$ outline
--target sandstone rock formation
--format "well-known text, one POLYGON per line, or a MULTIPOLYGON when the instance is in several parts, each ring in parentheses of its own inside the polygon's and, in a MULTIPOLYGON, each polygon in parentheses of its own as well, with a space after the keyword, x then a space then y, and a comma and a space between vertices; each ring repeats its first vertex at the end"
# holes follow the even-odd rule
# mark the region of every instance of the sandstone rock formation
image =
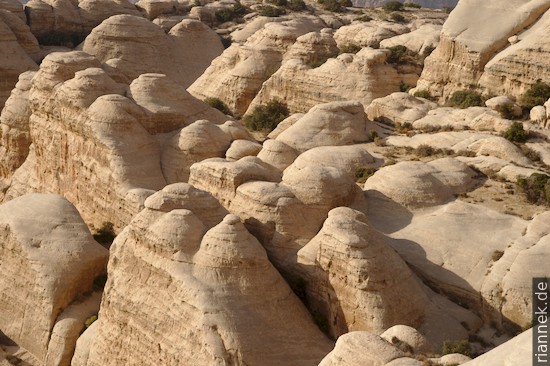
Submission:
POLYGON ((550 6, 547 2, 510 0, 504 1, 489 1, 482 4, 472 0, 461 0, 443 27, 439 46, 426 61, 426 65, 417 86, 430 91, 432 95, 446 99, 456 90, 473 89, 498 95, 510 95, 519 97, 533 84, 540 79, 546 80, 550 78, 548 64, 544 55, 547 48, 543 35, 550 19, 550 6), (517 35, 517 41, 513 44, 509 44, 508 38, 517 35), (486 21, 488 19, 498 20, 498 22, 486 21))
POLYGON ((495 363, 503 366, 528 365, 533 363, 533 350, 532 346, 533 330, 531 329, 524 332, 505 343, 482 355, 470 361, 463 364, 465 366, 481 366, 490 363, 495 363))
POLYGON ((36 40, 30 33, 27 26, 16 15, 4 10, 0 10, 0 48, 2 52, 0 55, 0 75, 2 82, 0 86, 0 109, 3 108, 5 102, 9 96, 11 91, 17 82, 20 74, 26 71, 37 69, 36 58, 36 51, 38 47, 36 40))
POLYGON ((334 37, 339 47, 346 45, 353 44, 364 47, 369 47, 378 48, 382 40, 394 37, 409 32, 409 28, 401 24, 387 21, 370 21, 368 22, 360 22, 341 27, 335 32, 334 37))
POLYGON ((203 225, 201 215, 193 212, 205 212, 202 200, 194 200, 191 210, 179 208, 188 200, 181 196, 181 202, 163 211, 148 208, 141 212, 119 236, 112 247, 109 268, 109 277, 97 325, 86 365, 102 365, 114 362, 124 364, 135 363, 171 365, 188 364, 250 364, 277 365, 290 362, 297 365, 316 365, 332 346, 315 326, 300 302, 270 263, 262 246, 246 229, 237 216, 229 215, 213 227, 203 225), (148 273, 145 278, 137 273, 148 273), (147 341, 153 336, 155 342, 147 341))
POLYGON ((309 305, 325 316, 330 334, 338 336, 349 331, 364 330, 379 333, 394 325, 404 324, 419 328, 433 349, 438 349, 445 339, 459 339, 465 336, 465 330, 459 322, 464 321, 473 328, 478 326, 479 322, 473 314, 439 297, 423 286, 418 279, 388 243, 387 239, 368 224, 366 216, 352 209, 340 207, 330 211, 321 231, 298 253, 299 262, 304 265, 304 272, 306 279, 309 305), (405 310, 401 303, 406 298, 408 305, 405 310), (436 329, 438 323, 445 324, 444 329, 440 328, 436 329))
POLYGON ((427 50, 433 50, 437 45, 439 41, 439 35, 443 26, 436 24, 425 24, 410 32, 383 40, 380 43, 380 47, 387 48, 402 45, 406 47, 413 52, 422 56, 427 50))
POLYGON ((25 15, 23 6, 21 2, 16 0, 1 0, 0 3, 0 8, 10 12, 18 17, 24 22, 26 23, 26 19, 27 20, 25 15))
MULTIPOLYGON (((93 288, 94 279, 104 272, 108 255, 108 251, 95 242, 78 212, 66 199, 53 195, 30 194, 13 200, 0 206, 0 218, 1 234, 0 251, 2 258, 0 265, 0 286, 1 290, 0 305, 0 328, 5 334, 32 353, 37 359, 50 365, 69 365, 70 359, 78 334, 84 327, 85 314, 80 314, 83 310, 78 297, 93 288), (76 323, 66 323, 75 317, 76 323), (51 363, 46 360, 52 359, 51 363)), ((94 313, 98 310, 98 296, 92 306, 94 313)))
POLYGON ((298 19, 289 20, 281 23, 268 23, 259 31, 252 36, 242 45, 233 44, 224 51, 222 55, 215 59, 202 76, 198 78, 188 90, 193 95, 201 99, 208 97, 216 97, 220 99, 237 115, 243 115, 247 109, 250 103, 261 88, 263 83, 280 67, 284 54, 296 40, 299 36, 320 29, 325 26, 318 18, 310 17, 302 17, 298 19))
POLYGON ((167 34, 157 25, 143 18, 129 15, 117 15, 106 20, 93 30, 84 43, 83 50, 97 57, 100 61, 109 65, 118 76, 119 80, 127 83, 144 73, 159 73, 164 74, 185 88, 192 84, 199 75, 209 66, 211 61, 223 51, 223 47, 217 34, 201 22, 194 20, 185 20, 176 25, 167 34))
POLYGON ((373 100, 366 109, 369 119, 385 122, 391 124, 402 123, 411 123, 423 117, 431 110, 436 108, 437 104, 422 98, 417 98, 406 93, 399 92, 391 94, 385 97, 373 100))
MULTIPOLYGON (((440 8, 451 7, 457 6, 458 0, 416 0, 413 2, 422 6, 422 7, 433 8, 440 8)), ((390 0, 354 0, 354 6, 367 7, 379 7, 388 2, 390 0)))

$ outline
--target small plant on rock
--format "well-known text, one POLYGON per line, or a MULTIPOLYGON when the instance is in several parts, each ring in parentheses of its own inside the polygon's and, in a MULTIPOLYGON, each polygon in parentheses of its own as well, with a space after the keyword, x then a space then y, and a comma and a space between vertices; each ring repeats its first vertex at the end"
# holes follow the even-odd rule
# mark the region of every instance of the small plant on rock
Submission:
POLYGON ((516 184, 519 188, 525 195, 527 199, 530 203, 537 204, 550 204, 550 176, 545 174, 533 173, 530 177, 526 178, 522 177, 517 178, 516 184))
POLYGON ((205 103, 214 108, 217 109, 223 113, 227 115, 232 115, 231 111, 230 110, 226 104, 220 99, 215 97, 207 97, 204 101, 205 103))
POLYGON ((406 47, 402 45, 398 45, 390 48, 389 47, 390 53, 388 57, 387 62, 391 64, 403 64, 407 63, 414 62, 414 56, 412 52, 406 47))
POLYGON ((88 328, 98 319, 98 316, 96 315, 94 315, 85 320, 85 327, 88 328))
POLYGON ((430 100, 434 99, 433 98, 431 94, 428 90, 418 90, 414 92, 414 96, 418 98, 424 98, 430 100))
POLYGON ((405 6, 403 7, 414 8, 418 9, 422 7, 421 5, 413 2, 407 2, 402 5, 405 6))
POLYGON ((463 90, 461 91, 457 91, 453 93, 449 101, 449 105, 452 107, 462 108, 462 109, 475 106, 482 106, 483 102, 484 102, 481 94, 475 91, 467 90, 463 90))
POLYGON ((96 241, 100 244, 104 246, 110 246, 114 240, 116 236, 116 234, 114 230, 114 224, 111 222, 103 222, 102 225, 93 236, 96 241))
POLYGON ((288 9, 295 11, 303 11, 307 9, 307 6, 303 0, 289 0, 287 6, 288 9))
POLYGON ((401 2, 397 1, 389 1, 383 5, 383 9, 388 12, 399 11, 400 11, 404 10, 404 6, 401 2))
POLYGON ((533 85, 531 87, 524 95, 522 100, 522 104, 526 109, 530 109, 538 105, 543 105, 550 97, 550 85, 546 83, 539 80, 533 85))
POLYGON ((356 182, 361 184, 365 183, 368 178, 375 174, 378 169, 376 168, 358 168, 355 173, 356 182))
POLYGON ((390 14, 390 19, 395 22, 398 23, 404 23, 406 22, 406 18, 401 14, 398 12, 394 12, 390 14))
POLYGON ((513 122, 509 128, 503 133, 503 137, 512 142, 516 143, 520 143, 525 142, 528 138, 528 133, 524 130, 523 125, 523 123, 519 122, 513 122))
POLYGON ((260 105, 254 108, 251 114, 244 117, 243 121, 248 128, 255 131, 271 131, 276 128, 277 125, 289 115, 289 111, 286 104, 276 100, 271 100, 265 105, 260 105))
POLYGON ((355 54, 361 50, 362 49, 361 46, 358 45, 354 43, 350 43, 340 47, 340 49, 339 54, 350 53, 355 54))
POLYGON ((466 340, 450 341, 444 341, 442 353, 443 355, 455 353, 459 353, 469 357, 471 353, 471 349, 469 341, 465 339, 466 340))
POLYGON ((259 15, 269 17, 278 17, 285 14, 286 12, 284 9, 268 5, 263 7, 259 13, 259 15))

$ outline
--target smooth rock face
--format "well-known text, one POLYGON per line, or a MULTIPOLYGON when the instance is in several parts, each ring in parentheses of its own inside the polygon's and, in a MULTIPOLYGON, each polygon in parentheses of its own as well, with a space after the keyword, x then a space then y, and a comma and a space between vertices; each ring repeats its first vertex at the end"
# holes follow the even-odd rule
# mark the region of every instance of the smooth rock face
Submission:
POLYGON ((303 17, 279 23, 268 23, 259 31, 252 36, 242 45, 233 44, 224 51, 222 55, 215 59, 202 76, 198 78, 188 90, 193 95, 201 99, 208 97, 216 97, 220 99, 237 115, 243 115, 247 110, 249 105, 261 88, 263 83, 281 66, 283 56, 299 36, 322 28, 324 25, 318 18, 303 17))
POLYGON ((437 45, 439 41, 439 37, 442 27, 441 25, 433 24, 426 24, 410 32, 383 40, 380 43, 380 47, 387 48, 402 45, 406 47, 414 53, 421 55, 427 50, 434 49, 437 45))
POLYGON ((504 366, 529 365, 533 363, 533 345, 532 341, 533 337, 533 330, 529 329, 505 343, 482 355, 468 362, 461 364, 465 366, 481 366, 489 364, 498 364, 504 366))
POLYGON ((366 216, 350 208, 340 207, 330 211, 321 231, 298 253, 299 262, 303 264, 307 282, 308 300, 316 310, 326 316, 330 333, 336 337, 349 331, 364 330, 379 333, 396 324, 404 324, 421 329, 432 348, 437 349, 446 338, 457 339, 466 334, 459 321, 476 324, 476 316, 457 306, 445 309, 441 307, 443 299, 426 289, 395 251, 391 248, 387 239, 368 224, 366 216), (410 299, 405 311, 400 299, 410 299), (441 322, 445 324, 445 329, 435 329, 435 324, 441 322))
POLYGON ((374 100, 366 109, 367 114, 369 119, 373 120, 377 120, 392 124, 401 123, 411 123, 424 117, 431 110, 437 107, 436 104, 425 99, 417 98, 406 93, 398 92, 400 93, 394 93, 385 97, 374 100))
POLYGON ((28 27, 25 34, 20 28, 20 26, 25 26, 19 18, 8 12, 0 11, 0 48, 2 51, 0 54, 0 77, 2 81, 0 88, 0 108, 3 107, 17 81, 20 74, 26 71, 37 69, 37 65, 28 51, 31 51, 22 38, 29 35, 28 27))
POLYGON ((487 1, 482 4, 474 0, 461 0, 450 15, 443 28, 439 45, 427 60, 417 87, 431 91, 432 95, 441 97, 446 100, 455 90, 476 89, 490 94, 520 96, 539 79, 547 80, 550 76, 546 55, 548 45, 543 41, 550 19, 550 4, 545 1, 499 0, 487 1), (515 44, 509 44, 508 38, 518 36, 515 44))
POLYGON ((167 34, 157 25, 143 18, 129 15, 117 15, 106 20, 93 30, 84 43, 82 50, 96 56, 101 62, 108 63, 121 80, 127 83, 145 73, 157 73, 164 74, 186 89, 209 66, 211 61, 223 51, 223 47, 219 38, 214 31, 198 21, 192 20, 185 20, 172 28, 167 34))
POLYGON ((182 226, 194 230, 185 217, 197 217, 190 210, 182 217, 178 208, 167 213, 145 208, 117 238, 112 246, 108 280, 97 326, 87 362, 87 366, 113 364, 153 364, 170 365, 193 364, 203 365, 242 364, 278 365, 290 363, 303 366, 317 364, 333 345, 316 327, 304 307, 268 260, 265 251, 257 240, 250 234, 236 216, 228 215, 208 231, 199 235, 167 236, 170 227, 182 226), (174 250, 176 242, 181 242, 180 251, 174 256, 166 255, 174 250), (164 233, 164 241, 152 232, 164 233), (159 342, 149 342, 151 336, 159 342))
MULTIPOLYGON (((0 225, 1 231, 0 252, 2 259, 0 263, 0 327, 5 334, 32 353, 38 359, 44 361, 49 350, 50 338, 56 331, 56 322, 60 321, 59 315, 81 295, 92 288, 94 279, 104 271, 109 252, 94 241, 87 227, 74 207, 64 198, 54 195, 31 194, 13 200, 0 206, 0 225)), ((85 326, 82 321, 78 332, 85 326)), ((57 332, 60 337, 64 337, 63 332, 57 332)), ((73 338, 72 350, 77 338, 73 338)))

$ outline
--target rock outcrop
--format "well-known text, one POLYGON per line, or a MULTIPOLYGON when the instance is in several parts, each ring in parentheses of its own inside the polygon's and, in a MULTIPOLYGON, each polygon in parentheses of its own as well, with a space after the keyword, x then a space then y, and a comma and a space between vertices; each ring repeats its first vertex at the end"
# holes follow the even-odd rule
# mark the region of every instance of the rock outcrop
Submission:
MULTIPOLYGON (((433 8, 438 8, 455 7, 459 0, 416 0, 413 2, 422 6, 422 7, 433 8)), ((390 0, 354 0, 353 2, 354 6, 363 7, 378 7, 382 6, 390 0)))
POLYGON ((473 0, 461 0, 443 26, 440 43, 437 48, 427 60, 417 87, 430 91, 433 96, 438 96, 445 100, 455 91, 474 89, 490 94, 520 96, 539 79, 546 80, 550 79, 548 60, 545 56, 549 49, 544 36, 550 20, 550 4, 544 1, 498 0, 489 1, 481 4, 473 0), (512 36, 515 40, 512 45, 509 41, 512 36), (487 19, 499 20, 497 23, 487 19))
MULTIPOLYGON (((70 359, 78 334, 84 327, 84 321, 87 314, 82 304, 83 294, 93 289, 94 279, 104 272, 109 252, 94 241, 87 227, 74 207, 64 198, 54 195, 31 194, 13 200, 0 206, 0 252, 2 259, 0 266, 0 328, 2 332, 33 354, 37 359, 49 365, 69 365, 70 359), (67 320, 73 318, 77 319, 76 323, 68 324, 67 320), (50 357, 51 363, 45 361, 50 357), (58 364, 52 361, 57 358, 58 364)), ((98 296, 92 306, 94 313, 98 310, 98 296)))
MULTIPOLYGON (((98 321, 86 365, 127 364, 131 363, 173 365, 188 364, 212 365, 228 363, 274 365, 286 364, 307 365, 317 364, 330 349, 332 345, 316 327, 304 307, 268 260, 265 251, 257 240, 250 234, 236 216, 228 215, 220 222, 207 224, 202 218, 201 212, 208 212, 201 198, 184 208, 187 199, 181 197, 163 211, 148 208, 141 212, 117 238, 111 249, 108 280, 98 321), (149 342, 150 336, 157 341, 149 342)), ((172 197, 179 197, 178 193, 173 192, 172 197)))
POLYGON ((144 73, 159 73, 164 74, 185 88, 192 84, 204 71, 210 64, 213 59, 223 51, 223 47, 217 34, 201 22, 194 20, 185 20, 176 25, 167 34, 157 25, 143 18, 129 15, 117 15, 109 18, 96 27, 86 39, 83 46, 84 51, 96 56, 101 62, 105 63, 111 67, 116 79, 127 83, 144 73))

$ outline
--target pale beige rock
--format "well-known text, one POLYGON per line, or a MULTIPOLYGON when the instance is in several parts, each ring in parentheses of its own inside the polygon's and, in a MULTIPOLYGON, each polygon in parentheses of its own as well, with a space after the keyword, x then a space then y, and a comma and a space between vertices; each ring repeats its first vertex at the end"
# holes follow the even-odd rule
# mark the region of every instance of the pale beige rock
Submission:
POLYGON ((446 99, 456 90, 474 89, 498 95, 508 95, 519 97, 533 84, 539 79, 548 79, 545 54, 548 46, 542 41, 550 20, 549 5, 546 1, 498 0, 489 1, 482 4, 472 0, 459 2, 443 27, 439 46, 425 62, 425 67, 417 87, 430 90, 431 94, 446 99), (514 35, 518 35, 518 42, 510 46, 508 39, 514 35))
POLYGON ((372 21, 366 22, 354 23, 340 28, 335 32, 334 37, 339 47, 350 44, 354 44, 365 47, 379 47, 381 41, 410 31, 407 27, 398 23, 383 21, 372 21))
POLYGON ((240 159, 246 156, 256 156, 262 149, 262 145, 258 143, 247 140, 234 140, 231 144, 230 148, 226 152, 226 159, 235 161, 240 159))
POLYGON ((191 94, 201 99, 208 97, 216 97, 220 99, 237 115, 244 115, 250 103, 261 89, 262 85, 280 66, 285 53, 299 36, 323 28, 325 24, 317 18, 310 16, 304 16, 299 18, 277 23, 268 23, 259 31, 252 36, 242 45, 233 44, 224 51, 222 55, 215 59, 205 72, 188 89, 191 94))
POLYGON ((358 168, 366 168, 373 167, 379 164, 375 159, 364 147, 355 145, 349 146, 324 146, 311 149, 303 153, 294 161, 293 165, 300 169, 304 168, 308 166, 318 165, 326 167, 333 167, 343 171, 354 178, 358 168))
POLYGON ((417 98, 406 93, 399 92, 380 98, 373 100, 366 109, 367 114, 369 119, 383 121, 390 124, 401 123, 411 123, 427 115, 429 111, 434 109, 437 105, 434 103, 425 99, 417 98))
POLYGON ((168 140, 163 149, 161 158, 163 171, 168 183, 185 182, 189 179, 190 168, 192 165, 208 158, 223 157, 231 144, 232 138, 218 126, 206 120, 199 120, 182 129, 169 140, 168 140))
POLYGON ((79 0, 78 5, 80 17, 82 21, 84 31, 88 33, 106 19, 114 15, 123 14, 142 16, 133 3, 127 0, 79 0))
POLYGON ((198 120, 208 120, 219 125, 229 118, 216 109, 210 107, 205 103, 195 98, 188 93, 182 85, 176 82, 166 75, 160 74, 142 74, 130 84, 127 96, 130 98, 145 110, 147 117, 141 122, 150 134, 166 133, 176 130, 192 123, 198 120))
POLYGON ((145 14, 148 19, 152 20, 158 17, 163 14, 168 14, 175 13, 179 11, 185 11, 190 4, 190 2, 185 0, 141 0, 136 3, 136 5, 138 8, 143 10, 145 14))
POLYGON ((232 200, 235 196, 237 188, 242 184, 248 181, 262 181, 279 182, 281 179, 280 171, 256 157, 249 156, 234 162, 219 158, 213 158, 204 160, 191 166, 190 171, 189 183, 198 188, 209 192, 221 202, 226 208, 230 206, 232 200))
MULTIPOLYGON (((8 98, 12 89, 17 83, 19 75, 26 71, 37 69, 37 65, 20 42, 17 35, 19 33, 17 28, 13 29, 0 16, 0 48, 2 51, 0 54, 0 76, 2 80, 2 84, 0 87, 0 108, 3 108, 5 102, 8 98)), ((17 23, 22 23, 16 18, 17 23)), ((6 17, 11 19, 13 17, 6 17)))
POLYGON ((19 44, 31 58, 33 61, 38 62, 42 60, 42 52, 35 37, 31 32, 26 22, 26 16, 23 20, 15 13, 7 10, 3 7, 0 7, 0 19, 9 27, 16 37, 19 44))
POLYGON ((440 358, 439 357, 438 363, 439 363, 446 366, 459 364, 460 365, 464 364, 471 360, 471 358, 467 356, 457 353, 452 353, 454 354, 449 354, 445 355, 440 358))
MULTIPOLYGON (((142 234, 142 229, 148 227, 146 216, 151 215, 145 209, 117 238, 112 246, 108 280, 94 338, 87 362, 88 366, 112 364, 146 364, 179 365, 183 364, 220 365, 232 362, 247 364, 278 365, 290 363, 297 365, 315 365, 333 346, 316 327, 304 307, 269 261, 261 245, 246 229, 237 216, 229 215, 208 231, 194 250, 190 262, 168 258, 161 254, 175 241, 160 242, 142 234), (150 337, 156 338, 159 342, 149 342, 150 337), (148 274, 144 278, 139 273, 148 274)), ((170 225, 175 227, 182 219, 174 215, 161 226, 170 225)))
POLYGON ((465 366, 483 366, 489 364, 496 364, 504 366, 529 365, 533 363, 532 341, 533 337, 533 330, 530 329, 513 338, 507 342, 480 356, 470 361, 463 364, 465 366))
POLYGON ((249 22, 247 22, 243 28, 236 30, 231 33, 231 38, 233 42, 242 43, 246 42, 249 38, 257 32, 261 30, 267 23, 277 22, 281 22, 289 20, 283 16, 284 17, 270 17, 258 16, 253 19, 249 22))
POLYGON ((299 154, 296 150, 284 143, 277 140, 268 139, 264 143, 262 149, 257 156, 263 161, 273 166, 282 171, 292 164, 299 154))
POLYGON ((338 338, 335 348, 322 360, 319 366, 351 366, 362 365, 383 366, 393 360, 404 357, 404 353, 399 350, 375 334, 364 332, 352 332, 343 335, 338 338))
POLYGON ((269 133, 267 137, 270 139, 275 139, 284 131, 294 124, 300 119, 304 116, 304 113, 294 113, 289 116, 279 123, 274 130, 269 133))
POLYGON ((297 38, 296 41, 285 54, 283 58, 283 62, 293 59, 301 59, 306 63, 316 61, 322 61, 328 59, 328 58, 337 56, 339 51, 336 42, 330 33, 324 32, 311 32, 297 38))
POLYGON ((512 115, 518 117, 522 115, 522 109, 515 101, 515 99, 508 96, 498 96, 487 100, 485 103, 486 106, 498 112, 501 108, 510 108, 512 115))
POLYGON ((456 194, 468 191, 475 183, 473 179, 476 173, 465 164, 453 158, 445 158, 428 163, 418 162, 402 162, 382 168, 367 180, 364 186, 365 190, 374 190, 407 207, 415 208, 442 204, 453 199, 456 194))
POLYGON ((542 127, 546 127, 547 121, 547 112, 545 107, 543 106, 534 106, 530 111, 530 120, 536 123, 542 127))
POLYGON ((205 25, 195 20, 185 20, 172 28, 168 34, 155 24, 143 18, 129 15, 116 15, 106 20, 93 30, 84 43, 83 50, 94 55, 102 62, 110 61, 110 66, 126 77, 128 81, 136 78, 143 73, 162 73, 185 88, 189 86, 210 64, 212 60, 224 50, 219 37, 205 25))
POLYGON ((11 176, 16 169, 24 163, 29 151, 29 147, 31 143, 29 127, 29 120, 31 113, 28 99, 28 95, 31 84, 31 80, 35 73, 30 71, 21 74, 15 88, 8 99, 0 117, 0 175, 2 190, 7 188, 11 176))
POLYGON ((380 336, 388 342, 392 344, 397 343, 400 341, 404 342, 412 348, 415 353, 428 353, 433 351, 430 346, 428 341, 425 336, 424 336, 414 328, 409 326, 403 325, 395 325, 383 332, 380 336))
POLYGON ((261 89, 250 105, 246 113, 251 113, 256 106, 266 103, 273 99, 284 101, 291 112, 306 112, 311 108, 321 103, 340 101, 357 100, 366 106, 375 99, 382 97, 399 90, 401 79, 395 68, 387 64, 388 51, 365 48, 355 54, 343 54, 335 58, 330 58, 320 66, 313 68, 309 62, 326 59, 327 54, 316 52, 301 59, 293 58, 283 64, 280 69, 263 84, 261 89))
POLYGON ((413 52, 422 55, 426 50, 435 48, 439 41, 439 37, 442 27, 441 25, 433 24, 425 24, 410 32, 406 33, 382 40, 380 43, 380 47, 385 48, 389 48, 400 45, 404 46, 413 52))
POLYGON ((0 325, 2 332, 33 354, 38 360, 45 361, 52 332, 56 333, 55 326, 58 316, 80 295, 92 288, 94 278, 104 271, 109 252, 95 242, 75 207, 62 197, 53 195, 30 194, 13 200, 0 206, 0 219, 3 239, 0 249, 2 253, 2 276, 0 276, 0 285, 2 296, 0 300, 0 325))
POLYGON ((17 0, 0 0, 0 8, 8 11, 14 14, 20 19, 24 22, 26 23, 27 20, 25 15, 23 6, 21 2, 17 0))
POLYGON ((471 126, 471 121, 475 118, 487 112, 489 108, 477 107, 472 107, 464 109, 460 109, 448 107, 439 107, 431 110, 423 117, 412 122, 412 126, 416 129, 445 128, 460 129, 466 129, 471 126))
POLYGON ((97 325, 100 324, 96 321, 90 325, 78 339, 76 343, 75 351, 73 357, 71 361, 71 366, 86 366, 88 359, 91 346, 96 333, 97 325))
POLYGON ((363 109, 363 105, 358 102, 332 102, 318 105, 309 110, 306 114, 290 127, 280 134, 276 139, 301 152, 303 152, 312 148, 322 146, 326 146, 347 145, 355 143, 367 141, 369 137, 367 132, 369 124, 363 109))
POLYGON ((474 315, 425 288, 420 281, 400 257, 391 247, 387 238, 369 225, 364 214, 346 207, 339 207, 330 211, 321 231, 303 248, 298 253, 298 262, 303 264, 307 283, 306 289, 311 306, 330 320, 328 327, 331 335, 338 336, 349 331, 364 330, 379 333, 396 324, 406 324, 421 329, 426 335, 427 348, 439 349, 445 339, 457 339, 464 337, 466 333, 459 321, 464 321, 469 324, 480 323, 474 315), (402 306, 401 299, 409 299, 406 307, 402 306))

